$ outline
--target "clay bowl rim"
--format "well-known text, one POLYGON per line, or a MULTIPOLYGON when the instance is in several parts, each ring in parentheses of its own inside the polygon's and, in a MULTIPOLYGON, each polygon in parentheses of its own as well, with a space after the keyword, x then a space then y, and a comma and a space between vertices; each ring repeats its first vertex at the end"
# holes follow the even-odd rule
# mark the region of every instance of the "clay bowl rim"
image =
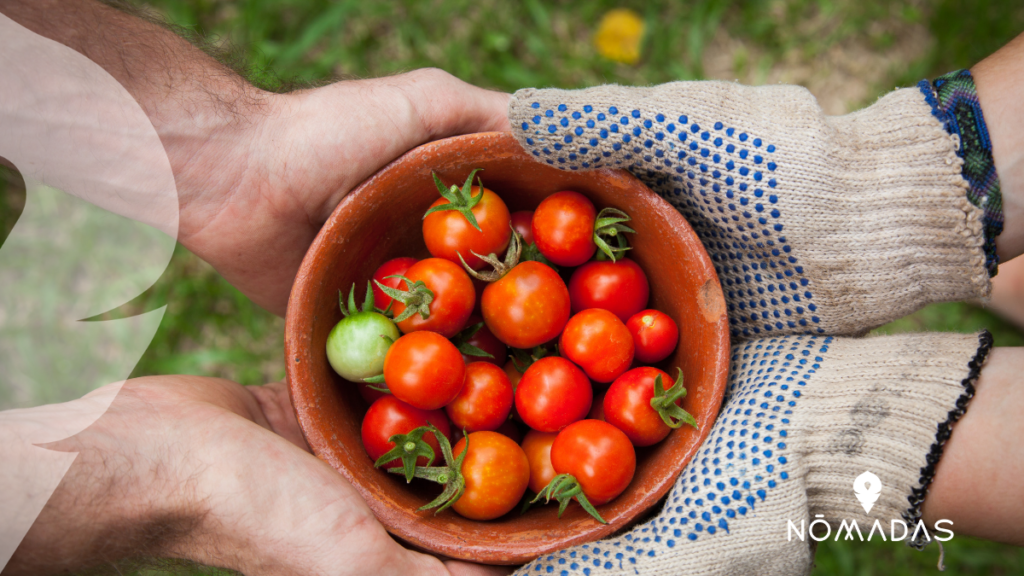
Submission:
MULTIPOLYGON (((445 541, 446 533, 417 520, 423 519, 426 513, 412 514, 394 510, 361 482, 357 475, 328 454, 331 441, 325 431, 315 429, 317 401, 308 402, 303 384, 313 377, 310 370, 319 357, 303 347, 306 335, 311 333, 316 311, 303 310, 298 302, 313 301, 317 289, 316 256, 328 241, 345 229, 339 215, 351 204, 360 202, 363 195, 373 196, 375 185, 393 172, 409 169, 417 164, 424 155, 468 142, 477 144, 473 151, 494 156, 495 152, 508 153, 511 158, 550 170, 560 171, 538 163, 525 153, 509 132, 491 132, 449 138, 425 144, 404 154, 364 181, 341 201, 317 235, 302 262, 291 293, 286 316, 285 345, 286 373, 294 410, 304 437, 316 456, 331 465, 355 488, 388 532, 417 548, 446 556, 493 564, 519 564, 542 554, 605 537, 629 525, 658 502, 669 490, 685 466, 695 455, 709 434, 724 397, 728 370, 730 345, 727 315, 724 311, 724 301, 717 275, 706 252, 690 226, 679 212, 625 170, 600 169, 588 173, 597 178, 623 179, 635 190, 650 196, 649 200, 663 205, 659 209, 680 233, 693 236, 687 241, 699 248, 693 251, 702 274, 710 278, 712 306, 720 316, 709 323, 713 332, 711 347, 717 354, 706 361, 712 372, 712 385, 702 394, 710 394, 712 402, 698 418, 701 425, 689 442, 676 471, 660 475, 653 489, 638 495, 625 512, 609 517, 606 526, 589 519, 572 523, 573 529, 554 530, 542 545, 516 548, 513 542, 500 542, 493 550, 485 546, 467 546, 465 541, 445 541)), ((318 361, 327 363, 325 356, 318 361)))

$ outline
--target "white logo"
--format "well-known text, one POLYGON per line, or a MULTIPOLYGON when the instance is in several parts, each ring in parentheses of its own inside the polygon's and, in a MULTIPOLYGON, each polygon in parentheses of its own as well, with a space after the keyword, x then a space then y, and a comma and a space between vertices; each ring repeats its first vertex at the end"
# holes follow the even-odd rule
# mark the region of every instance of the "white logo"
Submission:
POLYGON ((856 498, 860 501, 866 513, 869 513, 874 504, 878 499, 882 490, 882 484, 879 478, 874 474, 869 471, 866 471, 856 478, 853 483, 853 487, 856 498))

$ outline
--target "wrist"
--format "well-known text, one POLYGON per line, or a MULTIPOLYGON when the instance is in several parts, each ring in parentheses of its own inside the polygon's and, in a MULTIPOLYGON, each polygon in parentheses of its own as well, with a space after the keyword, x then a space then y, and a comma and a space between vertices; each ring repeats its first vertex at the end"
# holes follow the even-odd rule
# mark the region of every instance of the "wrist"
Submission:
POLYGON ((800 412, 793 417, 793 447, 806 463, 804 482, 807 488, 809 515, 821 514, 829 521, 855 518, 868 527, 876 518, 888 527, 893 519, 900 519, 913 526, 922 519, 922 507, 954 425, 964 414, 975 392, 975 384, 990 349, 992 336, 985 332, 978 334, 923 334, 854 339, 834 339, 815 377, 809 381, 800 412), (881 491, 868 512, 854 496, 853 481, 866 471, 881 479, 881 491))
MULTIPOLYGON (((74 461, 21 542, 6 569, 12 574, 40 574, 74 570, 131 557, 164 556, 172 545, 189 537, 203 514, 188 497, 192 481, 180 476, 179 462, 184 453, 172 443, 153 446, 152 431, 161 414, 129 384, 123 387, 109 410, 87 429, 67 439, 39 446, 47 450, 75 453, 74 461)), ((38 421, 39 427, 59 429, 61 423, 38 421)))

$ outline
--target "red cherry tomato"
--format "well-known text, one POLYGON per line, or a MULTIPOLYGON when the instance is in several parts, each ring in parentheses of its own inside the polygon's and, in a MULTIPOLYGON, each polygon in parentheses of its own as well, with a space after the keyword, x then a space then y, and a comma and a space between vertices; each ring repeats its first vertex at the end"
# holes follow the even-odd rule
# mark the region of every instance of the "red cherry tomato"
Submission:
POLYGON ((460 439, 453 449, 453 454, 456 458, 466 449, 467 439, 469 447, 461 467, 465 482, 465 492, 451 507, 460 515, 475 520, 488 520, 500 517, 516 507, 526 490, 530 476, 530 465, 521 447, 509 438, 496 432, 483 431, 469 434, 467 438, 460 439))
POLYGON ((533 211, 518 211, 511 214, 511 225, 514 230, 521 235, 524 246, 534 242, 534 238, 532 228, 533 211))
POLYGON ((569 319, 560 338, 559 349, 564 356, 582 368, 590 379, 602 383, 610 382, 625 372, 631 364, 634 356, 634 345, 632 337, 623 322, 609 311, 596 308, 582 311, 569 319))
MULTIPOLYGON (((385 395, 371 405, 363 419, 361 429, 362 441, 371 461, 375 461, 396 446, 388 440, 395 434, 405 434, 418 427, 431 423, 446 436, 450 436, 450 428, 448 419, 442 410, 423 410, 412 406, 390 395, 385 395)), ((422 438, 433 448, 435 455, 434 463, 443 462, 443 458, 437 438, 431 433, 426 433, 422 438)), ((381 467, 385 470, 390 467, 401 466, 401 460, 397 459, 381 467)), ((417 460, 417 466, 427 466, 427 459, 421 456, 417 460)))
POLYGON ((594 228, 597 212, 592 202, 580 193, 569 191, 562 191, 551 195, 544 199, 534 212, 532 226, 535 242, 541 253, 553 263, 560 266, 579 266, 591 258, 596 250, 596 245, 593 240, 594 228))
POLYGON ((389 349, 384 364, 384 376, 386 385, 394 396, 416 407, 427 410, 438 409, 448 404, 458 395, 464 383, 465 365, 460 352, 448 339, 434 332, 418 331, 401 336, 389 349))
POLYGON ((665 424, 657 412, 651 407, 656 376, 661 375, 664 389, 671 387, 674 381, 667 373, 652 367, 638 367, 625 373, 614 382, 608 390, 603 401, 605 420, 623 432, 635 446, 648 446, 660 442, 671 432, 671 428, 665 424))
POLYGON ((531 429, 524 437, 521 445, 526 455, 530 465, 530 476, 529 489, 535 493, 539 493, 549 484, 556 474, 552 466, 550 456, 551 446, 558 434, 556 433, 539 432, 531 429))
MULTIPOLYGON (((482 325, 477 332, 465 340, 465 343, 472 345, 490 354, 491 358, 463 354, 463 359, 467 364, 479 361, 488 362, 500 367, 504 365, 508 358, 508 347, 494 336, 486 325, 482 325)), ((466 322, 467 329, 475 324, 483 322, 481 317, 474 315, 466 322)))
MULTIPOLYGON (((481 230, 477 231, 460 212, 453 210, 435 212, 424 217, 422 226, 424 239, 428 250, 433 256, 446 259, 461 266, 459 254, 465 259, 467 265, 474 269, 482 268, 486 264, 471 252, 486 256, 493 253, 500 257, 507 247, 511 234, 509 210, 499 196, 484 187, 483 198, 471 210, 481 230)), ((450 203, 446 198, 438 198, 431 207, 450 203)), ((475 197, 480 194, 480 187, 472 186, 471 196, 475 197)))
POLYGON ((400 278, 387 278, 388 276, 399 275, 404 275, 411 266, 417 262, 416 258, 406 257, 400 257, 388 261, 381 265, 374 273, 372 277, 376 282, 371 283, 374 296, 374 305, 381 310, 385 310, 392 301, 391 297, 387 295, 377 286, 376 281, 388 287, 400 289, 404 287, 404 284, 400 278))
POLYGON ((494 431, 506 422, 514 400, 513 389, 505 372, 496 365, 486 362, 474 362, 466 365, 464 384, 462 389, 453 401, 445 406, 445 410, 455 427, 470 433, 478 431, 494 431))
POLYGON ((649 284, 645 273, 634 261, 623 258, 614 263, 609 261, 595 261, 587 263, 574 271, 568 283, 573 314, 591 308, 601 308, 613 313, 625 322, 632 316, 646 307, 649 299, 649 284))
POLYGON ((595 506, 609 502, 623 492, 628 486, 635 472, 636 460, 635 451, 627 436, 614 426, 606 422, 595 420, 581 420, 568 426, 558 434, 552 445, 550 454, 553 468, 559 474, 571 474, 576 478, 588 500, 595 506))
POLYGON ((546 432, 555 432, 586 416, 590 410, 593 397, 592 386, 583 371, 566 359, 559 357, 545 357, 533 363, 524 374, 516 390, 515 401, 516 410, 524 423, 535 430, 546 432))
MULTIPOLYGON (((418 312, 396 324, 405 335, 415 331, 426 330, 436 332, 448 338, 452 337, 463 328, 472 312, 475 302, 475 291, 469 276, 460 266, 442 258, 430 258, 420 261, 409 268, 405 275, 412 283, 421 279, 434 296, 429 308, 430 312, 428 319, 423 319, 418 312)), ((401 302, 395 301, 392 309, 397 318, 407 308, 401 302)), ((408 289, 408 285, 403 281, 401 288, 408 289)))
POLYGON ((652 364, 667 358, 676 348, 679 338, 679 329, 674 320, 666 314, 656 310, 644 310, 630 317, 626 324, 627 328, 631 334, 635 345, 635 357, 640 363, 652 364))
POLYGON ((511 347, 528 349, 547 342, 557 337, 569 319, 569 293, 564 283, 557 273, 547 265, 536 262, 521 262, 507 274, 486 288, 483 295, 482 314, 488 327, 497 338, 511 347))

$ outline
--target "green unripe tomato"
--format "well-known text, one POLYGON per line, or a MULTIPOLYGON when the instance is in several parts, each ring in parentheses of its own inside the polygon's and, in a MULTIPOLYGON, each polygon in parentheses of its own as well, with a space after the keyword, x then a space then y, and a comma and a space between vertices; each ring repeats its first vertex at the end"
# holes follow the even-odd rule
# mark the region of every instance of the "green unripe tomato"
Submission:
POLYGON ((367 311, 352 314, 340 321, 332 330, 328 337, 326 346, 328 359, 334 370, 345 379, 354 382, 360 382, 365 378, 382 374, 386 354, 392 343, 401 335, 396 325, 389 319, 380 313, 367 311))

